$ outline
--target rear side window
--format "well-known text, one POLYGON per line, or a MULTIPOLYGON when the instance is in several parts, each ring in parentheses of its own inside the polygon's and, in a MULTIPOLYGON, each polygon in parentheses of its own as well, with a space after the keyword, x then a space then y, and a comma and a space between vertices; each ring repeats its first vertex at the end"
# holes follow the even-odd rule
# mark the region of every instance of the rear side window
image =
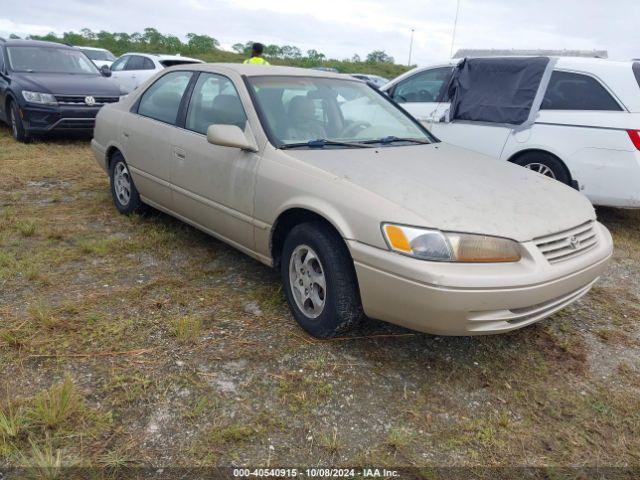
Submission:
POLYGON ((199 77, 192 94, 186 120, 186 128, 202 134, 206 134, 209 126, 214 124, 235 125, 244 130, 247 119, 236 88, 228 78, 214 74, 203 73, 199 77))
POLYGON ((155 66, 152 60, 148 58, 144 58, 143 61, 142 69, 145 70, 154 70, 155 68, 155 66))
POLYGON ((171 72, 161 77, 148 88, 141 97, 138 109, 138 114, 163 122, 175 125, 182 97, 187 87, 192 76, 192 72, 171 72))
POLYGON ((399 103, 430 102, 435 102, 442 101, 443 95, 452 73, 452 67, 444 67, 424 71, 417 73, 401 82, 393 89, 392 98, 399 103))
POLYGON ((635 62, 633 65, 633 71, 637 82, 640 88, 640 62, 635 62))
POLYGON ((603 86, 603 85, 594 78, 587 75, 566 72, 554 71, 541 106, 541 109, 554 110, 588 110, 611 111, 621 111, 622 109, 618 103, 603 86))
POLYGON ((154 66, 153 62, 149 59, 145 57, 139 56, 131 56, 131 57, 126 65, 125 70, 153 70, 154 66))
POLYGON ((4 72, 4 52, 2 47, 0 47, 0 72, 4 72))

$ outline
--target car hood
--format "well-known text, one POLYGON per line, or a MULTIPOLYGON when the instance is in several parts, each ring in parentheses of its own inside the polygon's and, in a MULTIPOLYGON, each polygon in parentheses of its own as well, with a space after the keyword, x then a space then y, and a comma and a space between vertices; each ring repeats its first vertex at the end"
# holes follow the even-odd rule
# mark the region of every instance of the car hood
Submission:
MULTIPOLYGON (((288 150, 287 154, 310 165, 376 194, 424 219, 424 227, 505 237, 522 242, 571 228, 595 218, 595 211, 587 198, 566 185, 518 166, 444 143, 427 145, 385 147, 372 149, 288 150)), ((380 221, 400 221, 393 218, 385 218, 380 221)))
POLYGON ((112 79, 104 77, 99 74, 94 75, 76 74, 42 73, 32 73, 22 74, 13 74, 14 78, 24 90, 31 90, 46 93, 66 95, 118 96, 122 94, 120 88, 112 79))

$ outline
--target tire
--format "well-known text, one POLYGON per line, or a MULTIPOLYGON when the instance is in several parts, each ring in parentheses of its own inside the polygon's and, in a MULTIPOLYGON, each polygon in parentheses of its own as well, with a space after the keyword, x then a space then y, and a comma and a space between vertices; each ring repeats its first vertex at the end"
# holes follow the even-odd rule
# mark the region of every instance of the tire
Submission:
POLYGON ((557 158, 549 154, 541 152, 530 152, 522 155, 517 158, 514 163, 569 185, 571 184, 571 178, 567 169, 563 163, 557 158))
POLYGON ((111 159, 109 172, 111 193, 116 207, 120 213, 125 214, 142 213, 145 207, 141 200, 130 173, 129 168, 123 156, 120 152, 115 152, 111 159))
POLYGON ((286 298, 295 319, 303 329, 316 338, 330 338, 345 332, 362 320, 363 314, 356 275, 352 260, 342 238, 332 229, 320 222, 298 224, 288 235, 284 243, 281 266, 281 275, 286 298), (309 298, 304 298, 307 291, 309 298))
POLYGON ((28 143, 31 141, 31 137, 25 128, 21 118, 19 109, 16 103, 12 100, 9 104, 8 115, 9 113, 8 123, 12 131, 12 135, 15 140, 22 143, 28 143))

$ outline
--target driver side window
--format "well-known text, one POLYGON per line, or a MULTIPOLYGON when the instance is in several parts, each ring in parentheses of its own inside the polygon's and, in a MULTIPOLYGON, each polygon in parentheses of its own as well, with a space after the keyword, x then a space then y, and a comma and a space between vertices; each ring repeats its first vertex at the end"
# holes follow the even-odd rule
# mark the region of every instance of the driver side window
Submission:
POLYGON ((420 103, 444 101, 443 97, 452 72, 452 67, 435 68, 417 73, 401 82, 393 89, 392 98, 399 103, 420 103))
POLYGON ((231 80, 223 76, 210 73, 201 73, 195 85, 188 108, 185 127, 189 130, 206 135, 209 126, 216 124, 234 125, 244 130, 247 122, 247 118, 237 91, 231 80))

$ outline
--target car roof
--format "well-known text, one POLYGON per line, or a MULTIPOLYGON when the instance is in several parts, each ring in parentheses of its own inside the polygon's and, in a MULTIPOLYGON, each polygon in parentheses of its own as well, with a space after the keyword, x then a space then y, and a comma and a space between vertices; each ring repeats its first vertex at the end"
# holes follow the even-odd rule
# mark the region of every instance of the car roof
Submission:
POLYGON ((130 55, 134 55, 163 60, 183 60, 196 62, 203 63, 202 60, 197 59, 180 55, 161 54, 153 53, 131 52, 127 52, 121 56, 130 55))
POLYGON ((19 46, 32 47, 55 48, 59 48, 70 49, 75 47, 73 47, 65 44, 54 42, 34 40, 14 39, 9 39, 1 43, 5 46, 19 46))
POLYGON ((197 65, 193 65, 192 68, 202 71, 208 71, 215 72, 222 69, 235 72, 240 75, 244 75, 249 77, 256 76, 292 76, 349 79, 355 81, 359 81, 350 75, 324 71, 294 67, 263 65, 231 63, 204 63, 197 65))

